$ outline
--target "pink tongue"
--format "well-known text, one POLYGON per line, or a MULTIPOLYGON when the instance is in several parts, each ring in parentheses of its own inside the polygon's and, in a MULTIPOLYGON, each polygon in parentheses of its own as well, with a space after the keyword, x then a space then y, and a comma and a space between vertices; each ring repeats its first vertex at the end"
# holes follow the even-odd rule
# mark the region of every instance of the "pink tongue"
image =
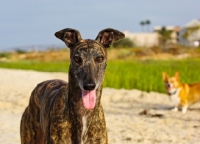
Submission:
POLYGON ((93 91, 82 91, 82 98, 84 106, 86 109, 93 109, 95 107, 96 99, 96 90, 91 90, 93 91))

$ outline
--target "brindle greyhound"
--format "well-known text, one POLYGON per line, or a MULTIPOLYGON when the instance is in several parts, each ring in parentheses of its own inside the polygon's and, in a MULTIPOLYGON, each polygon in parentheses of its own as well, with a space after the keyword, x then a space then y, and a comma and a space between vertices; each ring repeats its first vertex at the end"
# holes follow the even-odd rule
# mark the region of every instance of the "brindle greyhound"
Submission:
POLYGON ((83 40, 78 30, 67 28, 55 33, 55 36, 65 42, 65 43, 70 49, 70 58, 69 79, 68 83, 61 80, 51 80, 45 81, 37 85, 37 86, 33 91, 30 98, 29 104, 22 117, 20 131, 22 144, 95 144, 106 144, 108 143, 105 119, 103 109, 100 100, 101 99, 102 87, 107 61, 107 48, 114 42, 124 38, 124 34, 117 30, 109 28, 100 31, 96 39, 94 40, 87 39, 83 40))

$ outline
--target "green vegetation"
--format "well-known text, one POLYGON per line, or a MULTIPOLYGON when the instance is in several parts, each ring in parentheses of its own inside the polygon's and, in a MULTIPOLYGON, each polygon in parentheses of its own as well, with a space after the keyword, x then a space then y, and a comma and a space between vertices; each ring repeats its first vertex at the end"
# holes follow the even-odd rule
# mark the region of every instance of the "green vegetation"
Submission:
POLYGON ((0 58, 8 58, 10 55, 10 53, 5 52, 1 52, 0 54, 0 58))
POLYGON ((32 70, 48 72, 68 72, 69 66, 69 62, 63 62, 65 61, 59 62, 46 62, 34 61, 22 60, 24 61, 20 61, 4 62, 0 62, 0 67, 5 68, 15 69, 32 70))
POLYGON ((187 60, 175 61, 171 60, 165 61, 155 61, 151 60, 153 61, 134 61, 130 62, 124 61, 116 61, 108 62, 108 64, 104 85, 106 87, 122 88, 129 89, 139 89, 145 91, 150 91, 165 92, 163 80, 162 82, 162 72, 165 71, 171 76, 177 71, 179 71, 181 76, 181 81, 184 82, 190 83, 200 81, 200 73, 199 75, 200 67, 200 60, 187 60))
POLYGON ((170 42, 168 41, 172 39, 171 35, 172 37, 172 30, 167 30, 166 27, 162 27, 162 29, 157 32, 159 33, 161 37, 159 39, 160 43, 160 47, 161 45, 162 49, 165 49, 167 45, 168 42, 170 42))
POLYGON ((16 53, 21 54, 23 54, 28 53, 24 50, 20 49, 16 49, 16 53))
POLYGON ((188 39, 188 38, 192 36, 193 34, 193 36, 196 35, 197 35, 198 31, 199 29, 200 31, 200 26, 191 26, 193 27, 188 27, 186 28, 184 33, 182 34, 182 38, 186 39, 187 41, 188 39))
MULTIPOLYGON (((189 83, 200 81, 200 60, 190 59, 188 60, 181 60, 177 61, 173 60, 161 61, 150 60, 146 61, 109 61, 107 67, 106 74, 104 82, 104 87, 122 88, 129 89, 139 89, 145 91, 152 91, 165 92, 164 85, 162 79, 162 72, 165 71, 170 75, 174 75, 175 71, 179 71, 181 76, 181 81, 189 83)), ((30 69, 39 71, 60 72, 68 72, 69 62, 50 62, 28 61, 17 61, 15 62, 0 62, 0 67, 18 69, 26 69, 26 70, 30 69)))
POLYGON ((121 47, 126 48, 133 48, 135 46, 132 40, 128 39, 129 38, 125 38, 121 40, 114 43, 113 43, 112 47, 117 48, 123 48, 121 47))

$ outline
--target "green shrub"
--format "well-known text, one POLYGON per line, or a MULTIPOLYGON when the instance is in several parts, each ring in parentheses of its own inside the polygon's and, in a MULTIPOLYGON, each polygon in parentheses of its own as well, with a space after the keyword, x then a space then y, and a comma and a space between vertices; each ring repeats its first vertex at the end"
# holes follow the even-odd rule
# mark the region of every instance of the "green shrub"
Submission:
POLYGON ((1 52, 0 54, 0 58, 8 58, 10 55, 10 53, 6 52, 1 52))
POLYGON ((25 50, 19 49, 14 50, 17 51, 15 52, 19 54, 23 54, 27 53, 25 50))
POLYGON ((131 39, 125 38, 117 42, 113 43, 113 47, 116 48, 130 48, 134 47, 134 45, 133 41, 129 40, 131 39))

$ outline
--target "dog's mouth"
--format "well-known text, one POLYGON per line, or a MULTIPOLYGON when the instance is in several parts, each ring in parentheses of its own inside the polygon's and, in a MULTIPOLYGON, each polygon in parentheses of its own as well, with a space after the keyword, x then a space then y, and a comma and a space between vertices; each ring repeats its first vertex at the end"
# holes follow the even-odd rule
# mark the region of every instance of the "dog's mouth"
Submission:
POLYGON ((96 101, 96 90, 86 90, 88 91, 82 90, 82 98, 83 104, 85 108, 91 110, 95 107, 96 101))
POLYGON ((168 83, 167 82, 166 87, 167 90, 170 90, 174 87, 170 84, 168 83))
POLYGON ((169 86, 165 88, 167 88, 167 90, 169 90, 173 88, 169 86))

